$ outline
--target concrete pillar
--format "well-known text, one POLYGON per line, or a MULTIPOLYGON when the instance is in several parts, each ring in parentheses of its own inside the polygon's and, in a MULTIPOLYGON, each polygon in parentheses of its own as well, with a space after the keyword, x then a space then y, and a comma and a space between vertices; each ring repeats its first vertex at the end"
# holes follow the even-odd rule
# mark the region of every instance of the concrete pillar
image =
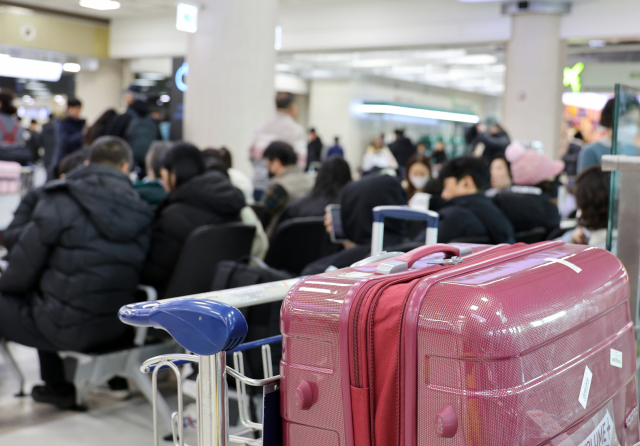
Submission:
POLYGON ((106 110, 111 108, 119 111, 122 95, 122 65, 121 61, 106 60, 100 60, 100 65, 98 71, 91 71, 83 70, 76 74, 76 85, 75 96, 83 101, 83 115, 87 120, 88 125, 92 125, 106 110))
POLYGON ((225 145, 232 153, 234 166, 251 175, 252 171, 248 156, 248 151, 255 130, 261 123, 275 112, 274 74, 276 57, 274 45, 278 5, 278 0, 199 0, 200 8, 197 33, 190 35, 187 56, 189 71, 187 78, 188 90, 185 94, 185 109, 184 138, 202 148, 225 145))
POLYGON ((562 74, 566 59, 566 43, 560 39, 561 14, 523 13, 513 15, 512 37, 507 46, 506 57, 506 86, 503 98, 503 123, 512 140, 541 141, 545 152, 552 158, 558 158, 560 153, 560 135, 562 115, 562 74))

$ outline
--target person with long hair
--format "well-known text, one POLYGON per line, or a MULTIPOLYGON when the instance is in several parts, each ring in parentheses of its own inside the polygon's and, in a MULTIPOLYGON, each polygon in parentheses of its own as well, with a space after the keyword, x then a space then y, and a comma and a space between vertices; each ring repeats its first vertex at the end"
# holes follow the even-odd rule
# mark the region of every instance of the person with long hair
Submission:
POLYGON ((196 146, 185 142, 178 142, 163 156, 160 165, 160 175, 164 186, 168 193, 166 197, 158 206, 155 220, 152 226, 152 234, 151 245, 142 277, 142 283, 154 286, 162 297, 171 278, 184 242, 195 229, 205 225, 232 223, 240 221, 240 213, 245 204, 243 193, 231 184, 228 177, 220 171, 207 171, 203 154, 196 146))
POLYGON ((85 143, 88 147, 99 137, 107 135, 108 131, 110 127, 118 116, 118 113, 113 109, 108 109, 97 119, 93 125, 89 128, 85 137, 85 143))
POLYGON ((347 161, 340 157, 331 157, 320 166, 314 187, 311 192, 304 197, 291 204, 285 211, 280 219, 279 223, 289 219, 296 218, 318 216, 324 216, 326 205, 337 203, 340 193, 345 185, 349 183, 352 179, 350 167, 347 161))
POLYGON ((409 200, 417 193, 425 193, 427 185, 432 175, 431 166, 429 157, 423 154, 415 154, 407 161, 405 178, 403 182, 403 186, 408 196, 409 200))

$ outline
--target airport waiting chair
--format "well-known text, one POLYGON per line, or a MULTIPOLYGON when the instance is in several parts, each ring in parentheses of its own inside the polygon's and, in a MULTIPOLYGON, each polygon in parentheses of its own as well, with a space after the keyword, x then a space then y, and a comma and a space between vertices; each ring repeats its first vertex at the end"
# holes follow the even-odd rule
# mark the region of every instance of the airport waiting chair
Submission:
POLYGON ((324 224, 324 217, 305 217, 288 220, 278 226, 271 241, 270 247, 265 258, 265 263, 273 268, 287 271, 298 276, 308 264, 322 257, 326 235, 324 224))
POLYGON ((164 297, 168 298, 196 294, 210 291, 212 282, 219 262, 225 260, 236 260, 242 257, 250 256, 252 245, 256 230, 255 226, 248 225, 241 223, 232 223, 221 225, 207 225, 194 230, 189 236, 184 244, 164 297))

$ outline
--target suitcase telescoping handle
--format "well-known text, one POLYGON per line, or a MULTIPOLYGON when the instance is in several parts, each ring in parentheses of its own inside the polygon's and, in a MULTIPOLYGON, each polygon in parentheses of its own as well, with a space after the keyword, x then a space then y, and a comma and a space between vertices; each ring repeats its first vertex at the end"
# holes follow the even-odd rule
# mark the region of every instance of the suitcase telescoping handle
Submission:
POLYGON ((373 210, 372 246, 371 255, 373 256, 383 251, 384 221, 385 218, 392 218, 406 220, 410 220, 425 221, 427 224, 426 237, 425 245, 432 245, 437 243, 439 214, 435 212, 426 210, 420 210, 404 206, 377 206, 373 210))
POLYGON ((472 253, 472 249, 467 247, 461 248, 455 246, 444 244, 434 244, 420 247, 392 259, 386 260, 376 268, 376 274, 389 274, 407 271, 410 268, 419 260, 429 255, 438 253, 442 253, 454 259, 467 255, 472 253))

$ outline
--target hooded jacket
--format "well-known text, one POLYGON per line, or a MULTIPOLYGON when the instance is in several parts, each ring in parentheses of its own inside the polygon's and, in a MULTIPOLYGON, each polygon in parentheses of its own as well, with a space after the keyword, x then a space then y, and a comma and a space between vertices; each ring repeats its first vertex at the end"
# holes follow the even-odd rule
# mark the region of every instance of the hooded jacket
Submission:
MULTIPOLYGON (((382 174, 374 174, 348 184, 343 188, 340 201, 341 205, 341 214, 344 231, 348 239, 359 245, 370 245, 372 237, 373 213, 373 208, 384 205, 401 206, 406 205, 408 200, 406 193, 398 180, 390 176, 382 174)), ((396 220, 385 221, 385 237, 384 242, 385 246, 401 243, 405 232, 403 222, 396 220)))
POLYGON ((504 214, 495 206, 491 200, 482 194, 473 194, 453 198, 445 202, 439 210, 440 218, 438 226, 438 243, 448 243, 459 238, 476 237, 489 237, 491 244, 508 243, 513 243, 515 240, 513 226, 504 214))
POLYGON ((511 222, 516 232, 528 231, 535 228, 544 227, 548 233, 559 227, 561 218, 557 206, 550 202, 548 196, 544 194, 537 188, 520 188, 517 186, 498 193, 492 198, 493 202, 504 214, 511 222), (540 193, 533 193, 519 192, 518 189, 531 189, 533 192, 537 189, 540 193))
MULTIPOLYGON (((111 136, 116 136, 126 140, 127 129, 132 120, 134 115, 131 111, 132 111, 137 115, 141 117, 145 117, 149 115, 151 111, 147 103, 141 100, 137 100, 127 107, 127 112, 118 116, 113 122, 107 131, 107 134, 111 136)), ((162 139, 159 136, 158 139, 162 139)))
POLYGON ((82 149, 83 145, 83 130, 87 120, 68 117, 67 118, 58 122, 58 147, 54 162, 56 164, 62 160, 66 156, 78 150, 82 149))
POLYGON ((135 293, 149 244, 149 227, 154 215, 133 189, 126 175, 108 166, 92 164, 71 173, 63 180, 52 181, 45 186, 43 196, 38 200, 30 220, 23 228, 11 251, 11 259, 6 271, 0 278, 0 292, 29 299, 31 311, 39 330, 60 350, 88 351, 118 339, 128 330, 116 317, 121 306, 135 301, 135 293))
POLYGON ((245 205, 244 195, 238 188, 234 187, 225 175, 216 171, 210 171, 196 177, 176 188, 159 204, 156 217, 152 227, 152 242, 143 276, 143 283, 154 286, 161 297, 168 285, 177 262, 184 242, 193 231, 201 226, 215 224, 222 224, 241 221, 239 213, 245 205))

